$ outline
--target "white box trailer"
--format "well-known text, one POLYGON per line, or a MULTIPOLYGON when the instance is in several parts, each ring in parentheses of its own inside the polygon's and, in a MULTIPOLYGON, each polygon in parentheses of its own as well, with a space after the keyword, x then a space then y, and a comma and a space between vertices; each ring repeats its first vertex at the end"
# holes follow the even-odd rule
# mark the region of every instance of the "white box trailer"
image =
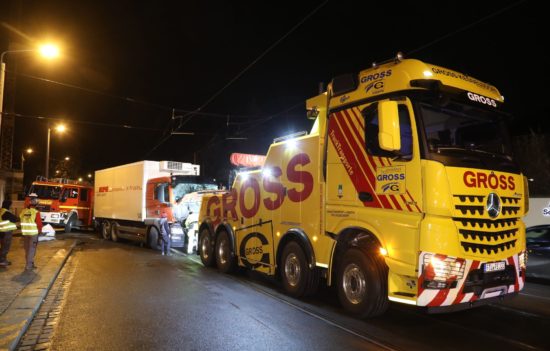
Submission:
POLYGON ((173 187, 177 184, 183 182, 182 177, 188 176, 197 177, 200 172, 200 166, 187 163, 168 161, 141 161, 101 170, 95 171, 95 189, 94 214, 96 225, 104 238, 116 241, 120 238, 124 238, 148 243, 152 247, 158 249, 157 241, 159 233, 159 221, 162 212, 166 212, 172 227, 172 244, 176 247, 183 247, 183 231, 180 225, 173 220, 171 209, 174 202, 173 187))

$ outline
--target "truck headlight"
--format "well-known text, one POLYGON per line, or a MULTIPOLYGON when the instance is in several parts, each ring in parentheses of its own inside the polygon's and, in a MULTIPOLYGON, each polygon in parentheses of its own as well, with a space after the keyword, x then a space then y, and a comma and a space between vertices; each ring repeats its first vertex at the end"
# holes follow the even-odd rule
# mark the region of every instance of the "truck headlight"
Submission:
POLYGON ((519 265, 521 269, 526 269, 526 265, 528 260, 528 255, 526 251, 522 251, 518 256, 519 265))
POLYGON ((456 286, 456 281, 463 278, 465 267, 465 261, 464 259, 452 257, 444 255, 432 254, 425 254, 423 258, 422 274, 423 274, 425 288, 438 289, 451 288, 456 286))

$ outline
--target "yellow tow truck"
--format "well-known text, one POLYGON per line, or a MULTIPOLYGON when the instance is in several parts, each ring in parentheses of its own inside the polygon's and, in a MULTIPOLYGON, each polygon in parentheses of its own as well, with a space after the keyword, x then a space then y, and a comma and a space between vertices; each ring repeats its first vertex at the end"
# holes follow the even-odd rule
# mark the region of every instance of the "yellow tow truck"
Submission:
POLYGON ((315 121, 309 133, 276 139, 270 147, 262 168, 238 174, 231 189, 223 193, 204 197, 199 218, 199 253, 204 266, 216 266, 221 272, 230 272, 239 266, 280 277, 286 293, 298 297, 314 293, 320 283, 337 286, 339 299, 344 308, 356 316, 365 317, 383 314, 390 301, 423 307, 435 313, 472 307, 517 294, 524 287, 526 258, 525 226, 521 219, 528 210, 527 182, 513 161, 506 126, 509 116, 500 111, 504 99, 495 87, 462 73, 399 56, 355 74, 335 77, 324 93, 307 100, 307 117, 315 121))

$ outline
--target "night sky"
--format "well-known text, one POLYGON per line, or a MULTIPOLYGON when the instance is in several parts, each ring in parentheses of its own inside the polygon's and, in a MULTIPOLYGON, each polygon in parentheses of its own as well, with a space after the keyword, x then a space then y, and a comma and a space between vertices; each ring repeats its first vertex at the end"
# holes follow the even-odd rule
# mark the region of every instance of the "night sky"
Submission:
MULTIPOLYGON (((505 110, 514 115, 513 130, 515 134, 550 131, 548 100, 550 89, 547 64, 543 51, 548 42, 547 19, 539 1, 459 1, 415 2, 323 1, 269 2, 264 1, 7 1, 0 2, 0 19, 26 35, 13 34, 4 26, 0 28, 0 50, 6 51, 9 37, 22 48, 31 47, 33 39, 53 38, 62 45, 63 59, 47 63, 27 54, 17 55, 18 63, 16 90, 17 131, 14 150, 16 163, 23 147, 33 146, 38 152, 27 159, 28 174, 43 171, 47 129, 45 121, 35 116, 63 119, 71 129, 69 134, 52 136, 52 159, 70 155, 83 175, 98 169, 146 159, 199 162, 207 176, 222 178, 227 175, 228 159, 231 152, 265 153, 274 137, 309 129, 312 123, 305 118, 305 100, 317 94, 320 82, 326 85, 336 75, 359 71, 402 51, 405 55, 469 74, 496 86, 505 97, 505 110), (179 121, 186 121, 177 131, 196 133, 163 138, 164 133, 178 126, 179 121), (251 67, 213 99, 215 95, 253 62, 251 67), (189 117, 187 112, 205 105, 203 113, 189 117), (20 16, 13 16, 15 6, 21 6, 20 16), (178 117, 171 120, 173 107, 178 117), (236 136, 247 140, 226 140, 236 136), (280 40, 269 52, 265 51, 280 40), (301 25, 288 34, 302 20, 301 25)), ((15 66, 12 59, 8 64, 8 71, 15 66)))

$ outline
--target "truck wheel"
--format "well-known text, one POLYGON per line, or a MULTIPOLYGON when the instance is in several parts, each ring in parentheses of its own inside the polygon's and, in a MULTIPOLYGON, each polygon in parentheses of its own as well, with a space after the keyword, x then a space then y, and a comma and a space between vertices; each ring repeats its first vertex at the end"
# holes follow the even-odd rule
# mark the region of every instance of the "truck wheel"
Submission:
POLYGON ((387 288, 387 268, 383 260, 374 253, 367 253, 355 248, 347 250, 339 267, 338 274, 338 294, 340 302, 347 311, 356 316, 361 318, 372 317, 383 314, 388 307, 387 288))
POLYGON ((154 226, 152 226, 149 231, 148 238, 148 244, 151 249, 159 251, 161 250, 161 248, 158 242, 159 238, 159 233, 158 229, 154 226))
POLYGON ((117 229, 117 225, 116 223, 112 223, 111 228, 111 240, 114 242, 118 242, 119 240, 119 236, 116 234, 118 234, 117 229))
POLYGON ((310 294, 316 290, 315 284, 318 283, 318 279, 316 279, 315 272, 308 267, 306 256, 300 245, 296 241, 291 241, 284 248, 281 259, 282 268, 281 272, 282 278, 282 283, 285 290, 289 295, 296 297, 301 297, 310 294))
POLYGON ((235 271, 236 267, 236 259, 234 253, 231 248, 230 238, 228 233, 224 230, 219 233, 216 243, 215 250, 215 255, 216 263, 218 270, 224 273, 231 273, 235 271))
POLYGON ((205 267, 213 267, 216 262, 212 246, 208 229, 204 228, 200 233, 199 237, 199 241, 200 257, 202 262, 205 267))
POLYGON ((70 233, 74 227, 76 223, 76 217, 73 213, 69 218, 65 224, 65 233, 70 233))
POLYGON ((101 225, 101 232, 103 239, 108 240, 111 238, 111 225, 109 221, 103 221, 101 225))

